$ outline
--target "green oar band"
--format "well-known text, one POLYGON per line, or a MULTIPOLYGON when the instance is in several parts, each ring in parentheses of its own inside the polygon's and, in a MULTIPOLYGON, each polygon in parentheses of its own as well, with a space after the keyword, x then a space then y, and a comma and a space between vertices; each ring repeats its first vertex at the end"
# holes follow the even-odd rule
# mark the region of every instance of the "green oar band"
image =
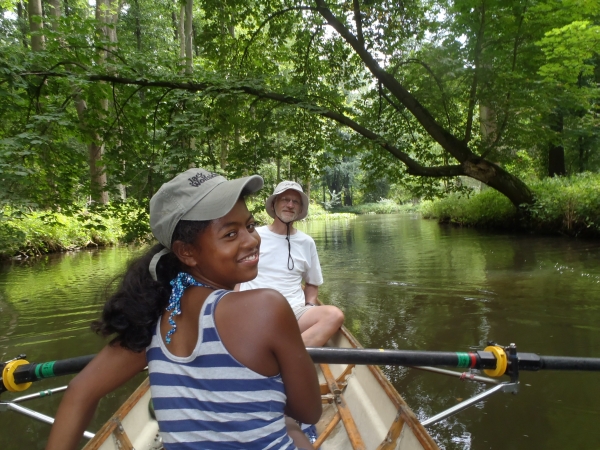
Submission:
POLYGON ((456 354, 458 358, 458 362, 456 367, 461 368, 466 368, 471 367, 471 358, 469 353, 461 352, 456 352, 456 354))
POLYGON ((43 363, 41 364, 37 364, 35 368, 35 373, 36 377, 40 379, 43 378, 48 378, 53 377, 55 376, 54 369, 54 365, 56 361, 52 361, 50 362, 43 363))

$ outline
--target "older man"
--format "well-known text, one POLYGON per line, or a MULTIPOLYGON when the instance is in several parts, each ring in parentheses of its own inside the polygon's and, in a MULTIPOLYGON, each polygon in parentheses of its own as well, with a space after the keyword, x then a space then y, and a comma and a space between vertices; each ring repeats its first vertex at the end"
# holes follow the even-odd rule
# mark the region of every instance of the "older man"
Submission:
POLYGON ((272 288, 277 290, 287 299, 296 315, 304 343, 308 347, 322 346, 343 325, 344 315, 340 309, 332 305, 317 306, 318 287, 324 282, 314 239, 293 226, 294 221, 304 219, 308 212, 309 200, 299 184, 292 181, 283 181, 275 189, 274 193, 266 201, 266 211, 275 220, 269 225, 255 229, 261 237, 260 257, 258 268, 258 275, 254 280, 241 284, 240 290, 263 288, 272 288), (304 280, 304 290, 301 288, 304 280))

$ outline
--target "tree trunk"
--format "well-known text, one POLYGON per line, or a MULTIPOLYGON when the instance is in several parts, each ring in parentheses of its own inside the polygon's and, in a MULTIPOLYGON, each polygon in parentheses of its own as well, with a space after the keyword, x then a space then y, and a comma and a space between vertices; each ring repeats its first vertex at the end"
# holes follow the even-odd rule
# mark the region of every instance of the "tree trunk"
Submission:
POLYGON ((42 5, 41 0, 29 0, 28 5, 28 10, 29 22, 31 34, 31 44, 33 52, 41 51, 44 47, 44 37, 38 33, 43 29, 43 16, 42 5))
MULTIPOLYGON (((559 143, 550 143, 548 157, 548 177, 562 176, 566 175, 564 146, 560 143, 563 139, 559 138, 559 143)), ((550 124, 551 129, 557 133, 562 137, 563 125, 563 114, 559 111, 555 111, 550 118, 551 123, 550 124)))
MULTIPOLYGON (((399 149, 385 141, 379 145, 406 164, 410 175, 427 176, 446 176, 467 175, 485 183, 508 197, 516 207, 524 203, 532 204, 534 200, 532 193, 525 183, 495 164, 476 155, 465 142, 440 125, 428 109, 419 102, 416 97, 397 80, 392 73, 380 66, 379 62, 369 51, 331 11, 324 0, 314 0, 320 14, 353 49, 376 79, 384 87, 411 113, 429 135, 450 155, 459 162, 461 166, 449 166, 433 168, 423 167, 399 149)), ((376 143, 381 137, 350 120, 332 111, 319 114, 333 119, 348 126, 376 143)), ((292 103, 288 100, 282 99, 281 101, 292 103)))
POLYGON ((222 170, 225 170, 227 166, 227 160, 229 148, 229 143, 225 137, 221 137, 221 143, 220 148, 221 146, 220 157, 220 166, 222 170))
MULTIPOLYGON (((291 96, 259 89, 254 86, 246 85, 242 83, 235 88, 250 95, 272 100, 282 103, 294 105, 303 109, 309 109, 317 114, 334 121, 353 130, 359 134, 380 146, 405 165, 407 173, 414 176, 433 177, 439 178, 466 175, 478 180, 497 190, 507 197, 517 207, 524 203, 532 204, 534 200, 533 194, 524 182, 495 164, 473 153, 469 147, 445 130, 440 131, 446 138, 444 144, 451 149, 444 149, 461 164, 432 167, 424 166, 409 155, 388 141, 384 137, 361 125, 342 113, 321 107, 316 108, 305 101, 291 96)), ((209 82, 197 83, 192 82, 180 83, 165 81, 155 81, 140 79, 119 77, 99 74, 85 77, 90 81, 107 81, 114 83, 153 87, 171 87, 175 89, 181 89, 192 92, 201 92, 214 85, 209 82)), ((425 129, 430 132, 429 125, 425 129)))
MULTIPOLYGON (((101 161, 105 151, 105 144, 99 132, 95 130, 91 132, 92 141, 89 145, 89 155, 91 190, 92 199, 97 202, 106 205, 109 201, 108 193, 106 189, 107 185, 107 176, 105 167, 101 161)), ((114 4, 114 0, 96 0, 96 18, 102 25, 100 26, 99 33, 108 39, 111 44, 109 47, 112 51, 117 40, 116 33, 116 27, 108 27, 112 24, 116 24, 118 15, 118 11, 114 4)), ((104 98, 99 101, 100 110, 99 115, 101 117, 105 115, 108 110, 108 99, 104 98)), ((104 65, 107 61, 108 52, 105 50, 98 50, 99 61, 99 65, 104 65)))
POLYGON ((192 27, 193 21, 193 0, 186 0, 185 7, 185 21, 184 25, 185 49, 186 67, 185 74, 191 74, 193 70, 193 31, 192 27))
POLYGON ((480 132, 484 143, 486 147, 490 145, 496 139, 497 129, 497 122, 495 112, 491 107, 482 104, 481 103, 479 107, 480 123, 480 132))
POLYGON ((134 0, 135 8, 135 33, 137 50, 141 53, 142 48, 141 31, 141 27, 140 18, 141 12, 138 0, 134 0))
POLYGON ((28 48, 29 44, 27 38, 27 22, 28 22, 26 9, 23 4, 22 0, 18 0, 17 5, 18 27, 21 33, 21 37, 24 48, 28 48))
POLYGON ((52 19, 51 23, 54 30, 58 30, 59 20, 61 16, 61 0, 49 0, 49 14, 52 19))
POLYGON ((276 161, 276 182, 278 185, 281 181, 281 160, 279 156, 277 156, 276 161))
POLYGON ((179 44, 179 56, 182 63, 185 66, 183 63, 186 55, 185 48, 185 16, 186 6, 183 4, 181 4, 179 10, 179 15, 177 31, 179 44))

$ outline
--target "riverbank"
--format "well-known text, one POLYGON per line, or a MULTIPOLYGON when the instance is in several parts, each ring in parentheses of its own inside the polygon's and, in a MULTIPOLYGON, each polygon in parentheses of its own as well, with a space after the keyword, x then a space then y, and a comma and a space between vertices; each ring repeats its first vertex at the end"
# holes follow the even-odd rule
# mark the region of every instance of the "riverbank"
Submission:
MULTIPOLYGON (((478 193, 462 194, 452 194, 442 199, 414 204, 399 205, 390 200, 383 199, 378 202, 352 206, 338 207, 329 212, 317 204, 311 204, 307 221, 349 220, 363 214, 387 214, 407 212, 421 212, 424 218, 461 226, 531 232, 542 234, 558 234, 579 237, 600 237, 600 174, 587 173, 571 177, 550 178, 529 183, 537 202, 519 215, 508 199, 493 189, 486 189, 478 193)), ((120 243, 149 242, 153 239, 148 225, 149 217, 145 207, 134 202, 125 202, 94 209, 86 208, 63 212, 35 211, 25 214, 5 208, 0 215, 0 259, 23 258, 49 253, 69 251, 89 247, 101 247, 115 245, 120 243)), ((272 220, 260 206, 250 201, 249 206, 259 225, 267 224, 272 220)))
MULTIPOLYGON (((64 252, 91 247, 96 248, 122 244, 151 242, 153 238, 149 225, 149 217, 145 208, 134 202, 129 202, 92 209, 84 208, 67 212, 33 211, 26 214, 5 208, 0 216, 0 259, 23 259, 50 253, 64 252)), ((320 220, 347 220, 355 218, 356 214, 345 212, 328 212, 319 205, 311 205, 308 216, 305 220, 311 221, 320 220)), ((254 213, 255 219, 259 225, 270 223, 271 219, 263 209, 254 213)), ((253 205, 249 204, 251 211, 253 205)))
POLYGON ((95 208, 77 208, 67 211, 31 211, 26 213, 6 207, 0 212, 0 259, 19 259, 51 253, 71 251, 91 247, 95 248, 115 245, 120 243, 147 242, 152 238, 148 224, 150 219, 144 208, 133 201, 95 208))
POLYGON ((486 189, 479 193, 463 194, 452 194, 445 198, 423 202, 419 208, 424 218, 437 220, 441 223, 448 223, 464 226, 495 229, 528 231, 543 234, 556 234, 577 237, 600 237, 600 174, 585 173, 574 176, 550 178, 529 183, 537 202, 531 207, 525 208, 522 214, 517 214, 517 210, 508 199, 493 189, 486 189))
POLYGON ((399 204, 390 199, 382 199, 377 202, 361 204, 352 206, 342 206, 334 208, 332 211, 337 213, 354 214, 360 215, 367 214, 388 214, 412 212, 418 212, 420 204, 416 203, 399 204))

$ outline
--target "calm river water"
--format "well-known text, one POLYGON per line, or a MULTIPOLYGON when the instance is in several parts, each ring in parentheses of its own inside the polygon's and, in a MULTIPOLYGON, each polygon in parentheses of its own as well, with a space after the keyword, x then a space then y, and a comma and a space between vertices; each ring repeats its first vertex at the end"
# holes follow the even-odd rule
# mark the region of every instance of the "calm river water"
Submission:
MULTIPOLYGON (((443 226, 408 215, 375 216, 369 215, 346 221, 303 223, 302 229, 315 237, 326 281, 319 293, 323 302, 337 305, 346 313, 346 326, 367 347, 421 350, 462 351, 484 347, 489 339, 504 344, 515 342, 522 351, 545 355, 600 356, 600 242, 492 233, 443 226)), ((97 316, 100 306, 97 297, 110 278, 120 271, 134 250, 117 248, 93 252, 86 251, 0 266, 0 359, 5 360, 26 352, 28 360, 39 362, 98 352, 104 343, 89 331, 89 322, 97 316)), ((600 441, 600 373, 539 372, 522 374, 519 395, 499 394, 429 429, 442 449, 595 449, 600 441)), ((420 419, 425 419, 485 389, 487 387, 413 369, 387 367, 383 369, 420 419)), ((8 450, 43 448, 50 427, 10 412, 0 412, 0 448, 8 450)), ((90 431, 96 431, 141 380, 141 376, 103 401, 90 431)), ((61 396, 30 401, 22 405, 53 416, 61 396)), ((66 384, 65 378, 40 382, 26 393, 66 384)), ((3 394, 4 401, 17 395, 3 394)))

